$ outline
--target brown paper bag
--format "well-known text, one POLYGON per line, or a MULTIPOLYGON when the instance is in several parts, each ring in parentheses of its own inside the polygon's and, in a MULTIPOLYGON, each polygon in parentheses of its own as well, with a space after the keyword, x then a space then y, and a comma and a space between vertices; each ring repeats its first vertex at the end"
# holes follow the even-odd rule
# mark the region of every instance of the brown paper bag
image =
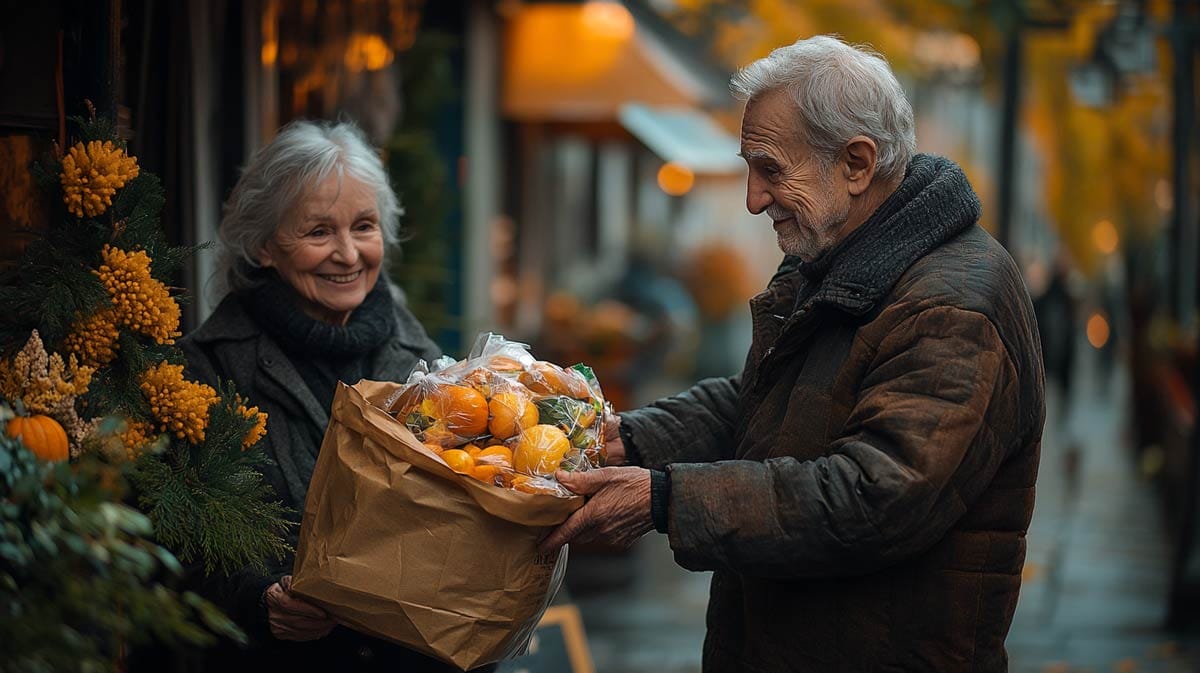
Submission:
POLYGON ((383 638, 467 669, 521 654, 561 581, 566 552, 540 556, 535 550, 540 539, 584 503, 581 497, 564 498, 506 490, 456 473, 425 450, 408 429, 377 407, 399 384, 363 380, 352 387, 340 383, 333 402, 330 421, 308 491, 296 557, 292 590, 326 609, 339 622, 355 630, 383 638))

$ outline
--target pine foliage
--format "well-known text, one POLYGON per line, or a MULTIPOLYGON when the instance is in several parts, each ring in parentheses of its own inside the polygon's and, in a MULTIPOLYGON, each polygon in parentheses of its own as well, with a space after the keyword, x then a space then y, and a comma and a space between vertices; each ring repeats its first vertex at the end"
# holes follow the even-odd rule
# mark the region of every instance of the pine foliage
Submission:
MULTIPOLYGON (((180 592, 169 585, 181 572, 180 564, 168 550, 147 540, 153 531, 148 517, 120 503, 125 480, 119 469, 88 453, 73 465, 42 463, 17 440, 0 435, 0 606, 0 650, 5 671, 87 670, 98 671, 119 670, 121 649, 151 640, 169 644, 209 645, 220 635, 244 642, 244 634, 207 601, 190 592, 180 592)), ((11 417, 6 405, 0 411, 11 417)))
POLYGON ((118 443, 140 443, 120 450, 134 461, 130 478, 156 539, 185 562, 228 572, 245 566, 258 567, 286 553, 286 512, 254 467, 266 458, 256 446, 245 446, 259 437, 250 430, 262 422, 228 384, 218 392, 169 372, 156 378, 158 402, 150 404, 145 376, 157 367, 187 364, 172 339, 178 328, 178 308, 182 295, 170 282, 197 248, 169 246, 161 230, 158 216, 166 199, 159 178, 137 168, 105 118, 77 119, 79 144, 73 146, 75 169, 67 169, 65 148, 32 169, 37 182, 60 204, 49 224, 26 249, 22 258, 0 272, 0 359, 12 356, 37 329, 49 351, 66 355, 95 331, 83 327, 88 319, 117 315, 106 323, 115 333, 108 361, 84 363, 96 367, 87 393, 75 401, 81 418, 119 417, 125 430, 115 435, 118 443), (218 400, 209 407, 201 432, 183 433, 173 424, 210 398, 218 400), (92 179, 85 182, 79 162, 89 163, 92 179), (95 180, 95 171, 107 167, 114 171, 95 180), (151 260, 147 271, 143 252, 151 260))
POLYGON ((286 512, 280 503, 261 500, 260 494, 268 488, 261 474, 252 468, 265 460, 261 453, 242 451, 239 444, 255 422, 238 412, 242 405, 232 384, 224 384, 220 391, 220 401, 212 407, 204 444, 197 448, 173 443, 163 456, 143 455, 131 477, 151 518, 155 521, 160 541, 186 558, 204 559, 206 572, 230 573, 246 565, 265 573, 264 559, 282 556, 289 549, 284 539, 291 524, 284 520, 286 512))

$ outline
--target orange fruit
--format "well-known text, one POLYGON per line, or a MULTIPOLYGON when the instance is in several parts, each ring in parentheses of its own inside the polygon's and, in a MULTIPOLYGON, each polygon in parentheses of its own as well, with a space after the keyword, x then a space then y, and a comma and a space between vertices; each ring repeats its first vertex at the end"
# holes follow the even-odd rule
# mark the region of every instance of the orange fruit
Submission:
POLYGON ((449 449, 442 452, 441 457, 444 462, 452 469, 456 472, 470 474, 475 466, 474 460, 469 453, 460 449, 449 449))
POLYGON ((490 369, 497 372, 513 372, 520 371, 524 368, 519 361, 510 357, 497 355, 490 358, 487 364, 490 369))
POLYGON ((436 455, 441 455, 445 449, 443 447, 436 444, 425 442, 424 446, 436 455))
POLYGON ((488 406, 486 398, 479 392, 471 387, 449 384, 439 384, 431 390, 428 399, 422 403, 423 410, 431 412, 426 414, 443 422, 448 430, 462 437, 472 437, 486 432, 488 423, 488 406))
POLYGON ((480 447, 473 443, 461 447, 461 449, 465 451, 474 458, 483 450, 480 447))
POLYGON ((536 494, 540 494, 559 495, 558 491, 549 483, 531 476, 522 474, 517 474, 512 478, 511 485, 512 489, 522 492, 536 494))
POLYGON ((501 473, 501 468, 494 465, 477 465, 471 470, 470 475, 477 480, 488 483, 495 483, 495 478, 501 473))
POLYGON ((489 430, 493 436, 502 439, 507 439, 530 427, 536 425, 539 419, 537 408, 525 397, 516 393, 507 391, 496 393, 488 403, 490 413, 489 430))
POLYGON ((482 450, 482 451, 474 456, 477 464, 486 464, 503 466, 511 469, 513 462, 513 453, 508 447, 502 446, 493 446, 482 450))
POLYGON ((431 444, 445 448, 454 446, 463 442, 456 434, 452 432, 441 422, 437 422, 423 431, 423 440, 427 445, 431 444))
POLYGON ((513 457, 514 469, 525 474, 544 476, 552 474, 557 470, 565 454, 571 447, 568 437, 557 427, 550 425, 536 425, 521 433, 513 457))
POLYGON ((462 377, 461 382, 466 385, 476 388, 487 386, 491 383, 493 374, 482 366, 472 370, 462 377))
POLYGON ((541 361, 537 361, 532 365, 532 369, 523 371, 519 377, 519 381, 533 392, 544 395, 564 395, 578 399, 587 399, 590 395, 590 389, 588 385, 578 373, 571 370, 565 370, 552 363, 541 361))

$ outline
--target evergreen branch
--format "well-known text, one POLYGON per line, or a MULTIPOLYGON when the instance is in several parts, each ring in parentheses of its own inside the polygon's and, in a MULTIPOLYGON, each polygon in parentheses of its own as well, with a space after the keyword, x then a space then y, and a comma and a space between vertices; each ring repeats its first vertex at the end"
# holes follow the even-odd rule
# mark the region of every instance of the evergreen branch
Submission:
POLYGON ((120 503, 125 481, 115 467, 87 457, 74 465, 41 463, 17 441, 0 435, 0 606, 0 651, 4 652, 4 669, 15 671, 73 670, 114 671, 117 643, 141 644, 153 639, 170 644, 210 645, 218 634, 244 642, 244 635, 209 602, 189 593, 180 594, 170 585, 179 578, 181 566, 170 552, 146 539, 152 531, 147 517, 120 503))
POLYGON ((191 460, 191 448, 177 440, 167 451, 166 460, 148 454, 138 460, 131 478, 139 492, 139 502, 153 522, 159 541, 172 550, 186 563, 203 562, 206 572, 230 573, 246 567, 265 573, 267 559, 281 559, 291 549, 284 540, 292 524, 286 517, 288 510, 279 501, 269 502, 263 497, 271 491, 260 473, 252 468, 256 458, 251 454, 240 460, 209 460, 201 470, 191 460))

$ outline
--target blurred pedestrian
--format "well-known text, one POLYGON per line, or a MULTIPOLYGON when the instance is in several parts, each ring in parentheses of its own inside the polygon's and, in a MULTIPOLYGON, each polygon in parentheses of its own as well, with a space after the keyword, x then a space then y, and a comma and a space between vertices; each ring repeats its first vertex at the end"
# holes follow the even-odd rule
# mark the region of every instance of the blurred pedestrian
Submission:
POLYGON ((1047 381, 1056 384, 1065 408, 1070 392, 1077 339, 1076 305, 1068 285, 1068 263, 1065 256, 1060 256, 1051 269, 1045 288, 1033 301, 1042 350, 1045 372, 1047 381))
POLYGON ((1018 268, 1003 248, 977 225, 981 206, 959 166, 943 158, 916 154, 912 108, 883 58, 824 35, 780 48, 736 74, 732 88, 748 100, 742 121, 741 152, 749 166, 747 208, 770 217, 786 257, 765 291, 752 300, 754 340, 740 376, 704 380, 688 391, 623 415, 608 453, 633 465, 558 476, 589 501, 543 543, 548 550, 569 540, 630 544, 649 530, 665 531, 680 566, 713 572, 703 670, 715 673, 777 671, 1007 671, 1005 639, 1017 603, 1044 418, 1043 377, 1033 310, 1018 268))

